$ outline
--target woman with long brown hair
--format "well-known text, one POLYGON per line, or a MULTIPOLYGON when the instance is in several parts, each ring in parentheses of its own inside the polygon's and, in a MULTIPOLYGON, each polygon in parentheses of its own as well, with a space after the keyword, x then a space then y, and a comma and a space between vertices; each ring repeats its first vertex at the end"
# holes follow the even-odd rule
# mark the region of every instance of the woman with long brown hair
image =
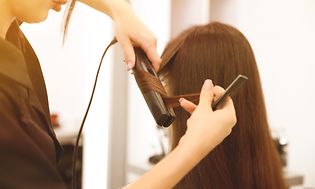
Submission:
MULTIPOLYGON (((239 74, 247 75, 249 79, 240 90, 233 100, 235 107, 238 121, 231 134, 209 154, 186 176, 176 185, 175 189, 210 189, 214 188, 231 189, 285 189, 284 182, 282 177, 281 164, 275 147, 269 131, 266 111, 260 79, 254 55, 249 43, 242 33, 236 29, 230 26, 216 22, 206 25, 196 26, 186 30, 168 44, 162 56, 162 62, 161 69, 159 73, 165 84, 168 94, 172 96, 194 93, 198 92, 205 79, 209 78, 217 85, 225 87, 239 74)), ((170 133, 172 150, 178 145, 179 141, 186 131, 186 122, 190 115, 181 108, 175 108, 175 113, 177 117, 170 133)), ((192 104, 186 100, 182 100, 180 104, 192 104)))
MULTIPOLYGON (((0 0, 0 187, 14 189, 67 189, 57 169, 57 164, 62 152, 61 147, 52 129, 49 114, 48 99, 44 80, 38 59, 31 46, 19 28, 21 22, 33 23, 45 20, 50 9, 60 11, 61 7, 68 0, 0 0)), ((201 91, 199 109, 192 114, 189 124, 194 128, 185 134, 186 140, 163 160, 151 170, 125 189, 164 189, 171 188, 210 151, 229 134, 236 121, 235 112, 231 98, 226 105, 218 112, 210 110, 210 102, 216 92, 208 79, 201 91), (191 142, 196 136, 200 140, 191 142), (214 130, 218 131, 215 136, 212 134, 214 130), (197 119, 203 116, 207 119, 197 119)), ((136 16, 125 0, 82 0, 82 2, 106 14, 112 18, 116 27, 116 37, 123 49, 128 69, 134 67, 135 59, 133 46, 139 46, 144 50, 156 69, 159 67, 160 59, 156 52, 156 42, 152 33, 136 16)), ((76 0, 71 0, 66 24, 69 20, 71 11, 75 4, 76 0)), ((74 184, 73 189, 77 189, 74 184)))

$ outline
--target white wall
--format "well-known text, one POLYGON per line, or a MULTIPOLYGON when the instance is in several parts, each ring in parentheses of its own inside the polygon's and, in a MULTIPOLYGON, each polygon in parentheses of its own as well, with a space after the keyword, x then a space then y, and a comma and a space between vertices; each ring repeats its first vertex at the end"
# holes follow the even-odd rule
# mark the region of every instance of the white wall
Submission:
POLYGON ((203 24, 204 24, 208 23, 209 19, 209 7, 210 1, 208 0, 198 0, 198 4, 197 2, 193 0, 172 0, 171 3, 171 18, 170 16, 171 22, 171 37, 174 37, 184 30, 194 25, 203 24))
MULTIPOLYGON (((39 57, 46 81, 50 103, 51 111, 59 113, 61 118, 61 122, 63 129, 61 133, 63 135, 72 134, 76 132, 80 124, 87 106, 99 61, 106 45, 110 42, 113 36, 111 20, 106 16, 89 8, 86 6, 78 3, 75 9, 71 22, 66 43, 63 48, 61 42, 61 26, 63 13, 57 13, 51 12, 47 21, 43 23, 32 25, 23 24, 22 28, 32 44, 39 57)), ((84 135, 84 147, 83 188, 103 189, 107 187, 107 171, 108 131, 110 120, 109 116, 110 111, 111 85, 112 72, 111 49, 104 61, 103 67, 93 103, 85 126, 84 135)))
POLYGON ((261 76, 269 118, 270 127, 280 130, 284 136, 288 138, 289 142, 289 163, 288 170, 292 172, 300 173, 305 176, 305 187, 315 187, 315 156, 314 123, 313 118, 315 114, 314 105, 315 107, 315 87, 314 83, 315 79, 315 1, 311 0, 282 0, 274 1, 270 0, 264 1, 242 0, 211 0, 211 11, 210 19, 223 21, 239 28, 249 40, 255 53, 261 76))

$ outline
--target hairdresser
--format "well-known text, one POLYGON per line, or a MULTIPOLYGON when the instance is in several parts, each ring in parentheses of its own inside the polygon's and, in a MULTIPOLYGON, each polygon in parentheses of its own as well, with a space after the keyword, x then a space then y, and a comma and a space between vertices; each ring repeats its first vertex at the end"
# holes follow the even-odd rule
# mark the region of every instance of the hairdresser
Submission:
MULTIPOLYGON (((62 189, 66 188, 56 168, 57 163, 62 151, 60 146, 51 127, 47 95, 44 80, 38 60, 31 46, 18 27, 21 22, 33 23, 45 20, 50 8, 60 12, 62 6, 67 0, 0 0, 0 188, 21 189, 62 189)), ((179 145, 173 151, 151 170, 133 183, 124 188, 129 189, 166 189, 171 188, 186 174, 206 155, 228 135, 229 135, 236 120, 235 112, 232 100, 228 99, 218 111, 212 111, 210 103, 222 93, 223 89, 213 85, 210 80, 206 80, 202 89, 198 106, 184 99, 180 99, 181 106, 191 114, 186 133, 182 138, 179 145)), ((153 35, 134 14, 128 4, 122 0, 82 0, 82 2, 110 16, 116 25, 116 37, 124 52, 125 60, 129 69, 134 66, 135 58, 133 46, 141 46, 157 70, 159 67, 160 59, 156 52, 156 41, 153 35)))

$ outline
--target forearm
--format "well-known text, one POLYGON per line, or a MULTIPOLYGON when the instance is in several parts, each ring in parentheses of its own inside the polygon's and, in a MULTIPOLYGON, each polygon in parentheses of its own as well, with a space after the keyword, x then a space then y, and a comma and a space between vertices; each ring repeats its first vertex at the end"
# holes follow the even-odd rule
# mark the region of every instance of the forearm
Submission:
POLYGON ((160 162, 152 168, 152 169, 137 180, 124 188, 125 189, 148 189, 146 188, 155 189, 170 189, 174 187, 196 164, 205 156, 194 149, 196 148, 191 148, 186 145, 182 145, 176 147, 173 151, 160 162))
POLYGON ((99 11, 104 13, 109 16, 114 20, 120 16, 122 14, 127 14, 130 12, 132 12, 132 10, 129 5, 125 0, 79 0, 83 3, 99 11))

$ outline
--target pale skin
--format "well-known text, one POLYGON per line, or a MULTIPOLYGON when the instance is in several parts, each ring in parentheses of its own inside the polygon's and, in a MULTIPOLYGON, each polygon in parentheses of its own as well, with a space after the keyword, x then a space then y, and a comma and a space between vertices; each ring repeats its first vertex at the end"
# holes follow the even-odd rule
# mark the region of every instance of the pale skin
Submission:
MULTIPOLYGON (((233 127, 236 123, 236 118, 234 106, 232 101, 229 97, 218 110, 214 111, 211 108, 211 103, 224 91, 221 87, 213 85, 211 80, 206 80, 201 90, 200 101, 198 106, 184 99, 180 99, 180 103, 182 107, 192 115, 187 122, 187 130, 185 134, 181 139, 178 146, 161 161, 148 172, 138 179, 129 185, 124 187, 124 189, 169 189, 175 186, 191 169, 220 143, 231 133, 233 127)), ((80 0, 85 4, 111 17, 115 24, 116 28, 116 37, 124 52, 126 62, 129 70, 134 66, 135 57, 133 49, 133 46, 139 46, 143 49, 157 71, 159 68, 160 59, 156 51, 156 40, 152 32, 137 18, 128 4, 122 0, 80 0)), ((47 17, 49 9, 57 11, 61 11, 61 6, 65 4, 67 0, 0 0, 0 37, 5 38, 6 33, 13 20, 18 19, 24 22, 33 23, 44 21, 47 17)))

